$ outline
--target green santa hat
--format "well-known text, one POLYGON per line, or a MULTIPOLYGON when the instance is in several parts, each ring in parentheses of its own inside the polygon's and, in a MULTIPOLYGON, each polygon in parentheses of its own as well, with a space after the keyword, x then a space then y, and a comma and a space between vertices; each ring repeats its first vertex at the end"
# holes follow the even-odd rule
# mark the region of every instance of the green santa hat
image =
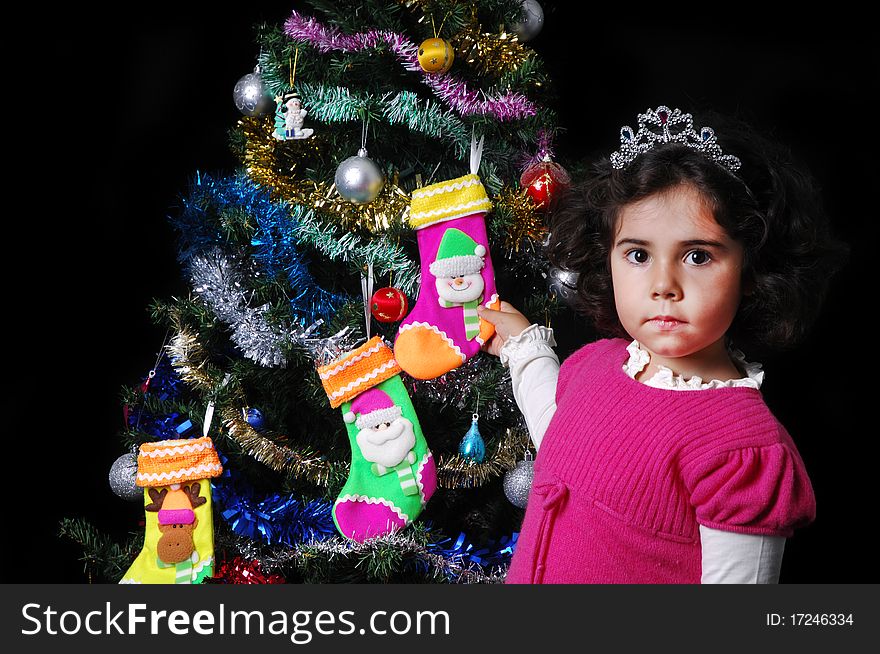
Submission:
POLYGON ((451 228, 446 230, 441 240, 435 261, 430 264, 429 269, 432 275, 439 278, 450 277, 458 277, 466 275, 479 273, 484 267, 484 257, 487 251, 484 245, 476 243, 467 233, 455 228, 451 228))

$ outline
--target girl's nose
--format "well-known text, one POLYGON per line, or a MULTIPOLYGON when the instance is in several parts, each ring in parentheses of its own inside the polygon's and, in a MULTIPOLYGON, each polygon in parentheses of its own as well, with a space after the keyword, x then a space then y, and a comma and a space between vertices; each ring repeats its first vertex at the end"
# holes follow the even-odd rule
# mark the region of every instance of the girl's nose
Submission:
POLYGON ((673 300, 680 300, 683 294, 681 287, 677 279, 668 266, 657 266, 655 269, 656 273, 652 285, 652 298, 660 300, 664 299, 673 300))

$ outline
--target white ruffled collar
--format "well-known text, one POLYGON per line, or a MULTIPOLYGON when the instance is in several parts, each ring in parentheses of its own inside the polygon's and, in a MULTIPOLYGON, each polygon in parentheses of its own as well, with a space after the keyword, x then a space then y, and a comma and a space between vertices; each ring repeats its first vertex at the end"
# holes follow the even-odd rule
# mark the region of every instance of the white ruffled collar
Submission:
MULTIPOLYGON (((730 387, 744 387, 760 389, 764 376, 761 363, 746 362, 744 353, 735 349, 731 349, 730 354, 739 367, 746 371, 747 377, 723 381, 715 379, 704 383, 701 377, 694 376, 686 380, 681 375, 677 375, 668 367, 660 366, 658 372, 652 377, 642 383, 652 387, 673 390, 701 390, 730 387)), ((650 353, 640 348, 640 344, 635 340, 626 348, 630 355, 627 363, 623 366, 624 372, 633 379, 650 363, 650 353)))

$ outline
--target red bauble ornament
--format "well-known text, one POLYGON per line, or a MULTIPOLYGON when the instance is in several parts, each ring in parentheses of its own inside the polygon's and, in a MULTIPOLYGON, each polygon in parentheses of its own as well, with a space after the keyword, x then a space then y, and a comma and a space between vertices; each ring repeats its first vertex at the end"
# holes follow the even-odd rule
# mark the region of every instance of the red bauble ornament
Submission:
POLYGON ((386 287, 376 291, 373 295, 370 302, 371 312, 373 317, 380 322, 387 323, 397 322, 403 319, 407 313, 408 309, 408 303, 406 295, 398 289, 391 287, 386 287))
POLYGON ((549 156, 545 156, 543 160, 536 164, 531 166, 521 175, 520 183, 528 195, 534 202, 537 208, 546 211, 552 209, 562 191, 570 185, 570 177, 563 167, 550 160, 549 156))

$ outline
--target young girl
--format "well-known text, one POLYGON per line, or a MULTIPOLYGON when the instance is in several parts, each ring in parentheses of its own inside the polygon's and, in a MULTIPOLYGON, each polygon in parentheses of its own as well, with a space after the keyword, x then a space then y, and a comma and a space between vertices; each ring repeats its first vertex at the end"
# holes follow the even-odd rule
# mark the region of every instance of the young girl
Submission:
POLYGON ((691 115, 662 106, 639 115, 637 128, 623 127, 620 150, 594 164, 585 181, 566 198, 552 221, 548 253, 552 265, 579 273, 575 309, 590 318, 600 331, 616 337, 584 345, 559 367, 552 330, 533 324, 506 302, 499 311, 483 309, 479 315, 496 326, 496 335, 485 347, 510 368, 514 392, 537 450, 534 481, 507 583, 777 583, 786 538, 815 519, 813 489, 794 441, 761 399, 761 364, 748 362, 736 347, 787 347, 798 340, 817 313, 832 272, 841 264, 847 247, 832 239, 813 184, 784 158, 784 153, 741 127, 719 130, 720 143, 711 128, 695 129, 691 115))

